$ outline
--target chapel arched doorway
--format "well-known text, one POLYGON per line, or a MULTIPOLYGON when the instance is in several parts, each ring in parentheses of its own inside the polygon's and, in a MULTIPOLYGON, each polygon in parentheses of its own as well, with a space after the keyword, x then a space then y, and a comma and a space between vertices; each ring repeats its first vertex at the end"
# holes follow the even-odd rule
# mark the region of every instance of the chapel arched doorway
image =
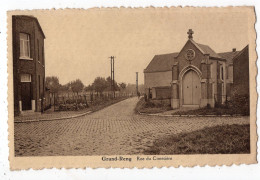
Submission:
POLYGON ((182 85, 183 105, 198 105, 200 104, 201 92, 201 84, 200 79, 197 73, 193 70, 188 70, 184 75, 182 81, 182 85))

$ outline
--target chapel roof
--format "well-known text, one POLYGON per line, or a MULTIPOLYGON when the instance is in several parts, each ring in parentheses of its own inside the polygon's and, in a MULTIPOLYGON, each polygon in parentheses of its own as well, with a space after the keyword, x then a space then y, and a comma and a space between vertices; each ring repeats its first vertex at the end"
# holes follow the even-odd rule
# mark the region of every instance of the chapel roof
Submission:
MULTIPOLYGON (((192 35, 194 32, 190 28, 188 32, 187 34, 189 34, 187 43, 190 42, 200 50, 204 55, 207 54, 209 55, 209 58, 213 59, 226 61, 229 64, 233 63, 233 59, 242 51, 233 51, 229 52, 217 53, 211 48, 208 45, 200 44, 194 41, 192 35)), ((148 65, 146 69, 144 69, 144 73, 155 72, 171 71, 174 63, 174 58, 178 56, 179 54, 179 52, 175 52, 177 53, 164 54, 160 55, 155 55, 151 62, 148 65)))
POLYGON ((175 57, 180 53, 176 52, 178 53, 172 53, 159 55, 155 55, 152 60, 148 65, 146 69, 144 69, 144 72, 158 72, 169 71, 173 70, 171 69, 173 65, 174 61, 174 57, 175 57))
POLYGON ((197 43, 197 45, 201 48, 204 53, 204 54, 208 54, 211 56, 209 57, 222 58, 222 57, 218 54, 211 48, 207 45, 205 45, 197 43))
MULTIPOLYGON (((173 70, 171 69, 174 62, 174 57, 177 57, 179 53, 180 52, 174 52, 176 53, 163 54, 159 55, 155 55, 154 57, 145 70, 143 71, 148 73, 151 72, 160 72, 169 71, 173 70)), ((233 51, 228 52, 216 53, 212 50, 218 56, 214 55, 214 56, 219 58, 226 59, 228 65, 233 63, 233 58, 238 55, 241 51, 237 51, 233 52, 233 51)), ((200 44, 198 44, 203 50, 205 52, 209 52, 212 51, 205 46, 200 44)))

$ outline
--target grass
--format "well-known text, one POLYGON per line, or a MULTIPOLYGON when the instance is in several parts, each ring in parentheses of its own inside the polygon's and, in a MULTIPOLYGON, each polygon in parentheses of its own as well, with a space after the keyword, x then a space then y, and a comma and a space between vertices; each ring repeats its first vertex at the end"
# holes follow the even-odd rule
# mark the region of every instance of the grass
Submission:
POLYGON ((182 133, 161 138, 155 141, 153 146, 146 150, 145 149, 145 154, 167 155, 174 154, 239 154, 250 153, 250 129, 249 125, 226 125, 222 126, 218 126, 206 128, 192 132, 188 133, 182 133))
POLYGON ((171 108, 170 104, 160 103, 154 103, 151 101, 146 102, 143 97, 142 97, 137 104, 135 108, 136 113, 137 112, 151 114, 155 113, 159 113, 171 110, 171 108))
POLYGON ((97 111, 109 106, 124 100, 129 98, 127 97, 121 97, 117 98, 109 100, 99 103, 98 103, 94 105, 90 105, 90 110, 94 112, 95 111, 97 111))
POLYGON ((105 101, 101 101, 97 102, 94 104, 90 104, 89 108, 87 108, 79 110, 71 111, 53 111, 53 109, 48 110, 41 114, 41 113, 24 116, 17 116, 15 117, 15 121, 20 122, 18 121, 35 120, 50 119, 67 117, 77 115, 90 111, 94 112, 105 108, 111 105, 119 102, 124 100, 128 98, 129 97, 121 97, 117 98, 105 101))
POLYGON ((238 114, 247 115, 249 114, 242 112, 244 111, 238 111, 236 108, 236 110, 232 108, 216 107, 214 108, 205 107, 201 108, 192 110, 184 111, 178 111, 171 114, 176 115, 229 115, 238 114))

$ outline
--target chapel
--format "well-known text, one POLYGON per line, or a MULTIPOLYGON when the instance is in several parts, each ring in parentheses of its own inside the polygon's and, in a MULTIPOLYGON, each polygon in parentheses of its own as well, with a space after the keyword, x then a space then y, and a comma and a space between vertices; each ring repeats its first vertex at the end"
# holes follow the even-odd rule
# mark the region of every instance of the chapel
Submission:
POLYGON ((188 40, 182 49, 178 52, 160 55, 155 55, 154 57, 144 70, 144 78, 145 92, 148 98, 152 100, 165 100, 171 103, 172 109, 183 107, 201 107, 208 106, 215 107, 216 104, 223 104, 235 94, 245 95, 249 95, 249 62, 248 45, 238 52, 234 47, 231 51, 220 53, 216 53, 210 46, 198 43, 193 40, 193 33, 192 29, 189 29, 188 33, 188 40))

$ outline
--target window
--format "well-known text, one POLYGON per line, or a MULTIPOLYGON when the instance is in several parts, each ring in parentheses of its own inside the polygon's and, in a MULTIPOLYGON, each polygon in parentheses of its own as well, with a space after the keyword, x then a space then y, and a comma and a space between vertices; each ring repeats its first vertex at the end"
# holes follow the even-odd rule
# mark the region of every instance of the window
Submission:
POLYGON ((223 82, 224 80, 224 69, 222 64, 220 67, 220 78, 223 82))
POLYGON ((30 58, 30 37, 29 35, 24 33, 20 33, 20 58, 30 58))
POLYGON ((42 46, 42 63, 43 67, 45 63, 44 50, 44 46, 42 46))
POLYGON ((213 64, 214 63, 210 64, 210 77, 213 78, 214 78, 213 73, 214 73, 213 70, 213 64))
POLYGON ((21 82, 31 82, 31 75, 29 74, 22 74, 20 75, 21 79, 21 82))
POLYGON ((41 78, 39 74, 38 76, 38 88, 39 96, 39 100, 41 97, 41 83, 40 85, 41 81, 41 78))
POLYGON ((233 66, 231 64, 228 68, 228 80, 229 78, 232 82, 233 80, 233 66))
POLYGON ((37 59, 39 63, 40 61, 40 50, 39 39, 37 39, 37 59))

